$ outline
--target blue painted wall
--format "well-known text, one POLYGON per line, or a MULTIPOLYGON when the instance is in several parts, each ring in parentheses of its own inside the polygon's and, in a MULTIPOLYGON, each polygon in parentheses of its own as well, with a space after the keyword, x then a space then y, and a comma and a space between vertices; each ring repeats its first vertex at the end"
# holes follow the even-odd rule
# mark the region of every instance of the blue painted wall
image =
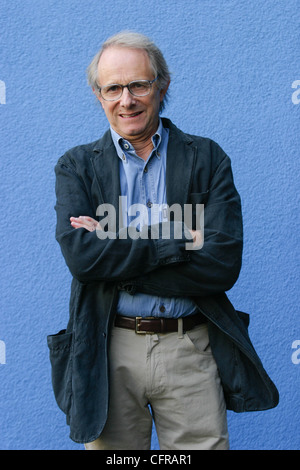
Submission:
MULTIPOLYGON (((263 0, 246 1, 174 0, 140 2, 119 0, 111 2, 99 0, 2 0, 0 7, 0 140, 1 196, 0 387, 0 449, 83 449, 69 439, 64 417, 57 407, 52 393, 46 336, 66 326, 68 317, 69 275, 54 237, 55 223, 54 164, 69 147, 97 139, 107 128, 106 118, 86 83, 85 69, 105 38, 122 29, 133 29, 151 36, 162 49, 172 72, 169 104, 163 113, 184 131, 211 137, 219 143, 231 157, 237 186, 243 201, 245 232, 244 262, 239 280, 229 295, 236 307, 251 314, 250 336, 267 370, 279 388, 282 400, 277 408, 266 412, 240 415, 228 412, 232 449, 300 449, 299 418, 300 341, 298 280, 299 274, 299 123, 300 101, 299 48, 299 1, 263 0)), ((152 448, 158 448, 155 433, 152 448)))

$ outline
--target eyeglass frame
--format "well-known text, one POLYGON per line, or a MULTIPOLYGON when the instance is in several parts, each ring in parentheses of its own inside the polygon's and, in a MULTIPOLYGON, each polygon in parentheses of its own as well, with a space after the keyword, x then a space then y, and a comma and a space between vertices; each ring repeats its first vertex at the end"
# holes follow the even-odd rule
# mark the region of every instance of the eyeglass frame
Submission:
POLYGON ((139 79, 141 80, 134 80, 130 82, 126 85, 119 84, 115 83, 109 84, 104 87, 100 88, 102 87, 97 86, 99 92, 104 100, 107 101, 112 102, 110 101, 115 101, 119 100, 122 96, 124 88, 127 88, 129 92, 132 96, 139 97, 148 96, 150 93, 152 88, 152 84, 158 79, 158 74, 157 77, 155 79, 151 80, 139 79), (143 95, 136 95, 130 91, 129 87, 132 83, 136 83, 134 82, 147 82, 150 86, 149 91, 147 94, 143 95), (110 87, 111 86, 120 86, 122 90, 121 93, 121 94, 118 98, 112 99, 108 99, 104 98, 101 92, 101 89, 106 87, 110 87))

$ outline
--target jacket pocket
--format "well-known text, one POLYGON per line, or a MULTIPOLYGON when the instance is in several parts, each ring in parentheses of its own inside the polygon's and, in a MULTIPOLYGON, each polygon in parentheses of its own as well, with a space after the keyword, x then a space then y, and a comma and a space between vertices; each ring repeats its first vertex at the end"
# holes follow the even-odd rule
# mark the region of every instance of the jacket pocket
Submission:
POLYGON ((71 382, 72 372, 71 374, 72 366, 72 333, 66 333, 66 330, 61 330, 59 333, 47 336, 47 342, 50 354, 51 372, 53 390, 56 401, 60 409, 67 414, 70 408, 72 391, 71 382))

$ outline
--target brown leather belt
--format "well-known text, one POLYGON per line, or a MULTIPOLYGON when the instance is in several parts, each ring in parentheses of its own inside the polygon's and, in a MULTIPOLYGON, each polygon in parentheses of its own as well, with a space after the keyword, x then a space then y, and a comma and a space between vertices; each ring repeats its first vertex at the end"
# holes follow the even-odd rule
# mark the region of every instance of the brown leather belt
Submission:
MULTIPOLYGON (((144 334, 167 333, 174 332, 178 331, 178 319, 165 318, 157 317, 129 317, 117 315, 115 319, 115 326, 134 330, 138 334, 144 334)), ((187 331, 192 329, 196 326, 206 322, 207 320, 205 316, 200 313, 185 317, 182 318, 183 323, 182 327, 183 331, 187 331)))

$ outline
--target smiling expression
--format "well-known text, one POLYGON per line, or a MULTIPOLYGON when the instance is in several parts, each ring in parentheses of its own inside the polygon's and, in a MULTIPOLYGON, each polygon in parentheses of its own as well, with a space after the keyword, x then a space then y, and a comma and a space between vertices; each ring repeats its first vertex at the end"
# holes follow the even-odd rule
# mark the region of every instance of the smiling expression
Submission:
MULTIPOLYGON (((160 104, 167 90, 159 90, 156 81, 153 85, 149 95, 141 97, 137 97, 132 95, 127 88, 124 88, 121 98, 116 101, 106 101, 101 97, 100 92, 97 96, 105 112, 107 118, 112 128, 121 136, 131 142, 148 140, 156 131, 158 126, 159 112, 160 104)), ((141 79, 150 80, 156 78, 152 69, 148 55, 145 50, 112 46, 104 50, 100 58, 98 66, 98 84, 101 87, 111 84, 120 84, 125 85, 132 81, 141 79)))

